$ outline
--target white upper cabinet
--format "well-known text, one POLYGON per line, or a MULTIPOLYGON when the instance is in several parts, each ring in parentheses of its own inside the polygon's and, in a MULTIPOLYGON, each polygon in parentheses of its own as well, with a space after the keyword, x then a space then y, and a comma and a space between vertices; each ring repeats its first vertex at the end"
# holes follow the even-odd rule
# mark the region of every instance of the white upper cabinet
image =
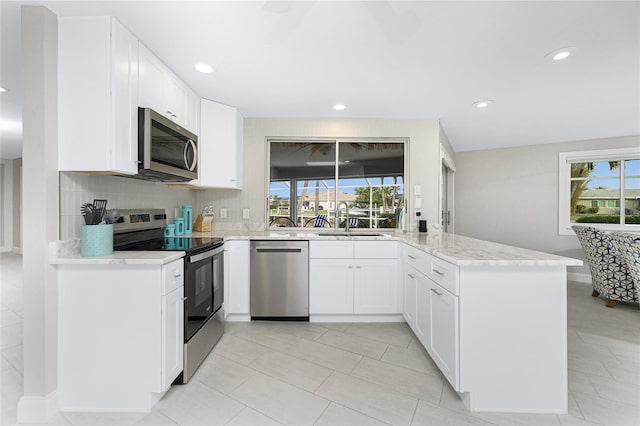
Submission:
POLYGON ((59 171, 88 171, 136 174, 138 170, 137 100, 138 96, 138 40, 115 19, 108 17, 66 17, 59 19, 59 69, 58 82, 59 114, 58 118, 59 130, 59 171))
POLYGON ((243 118, 239 113, 236 108, 201 98, 200 111, 199 156, 199 179, 192 181, 191 185, 202 187, 242 189, 243 118))
POLYGON ((150 108, 165 116, 186 129, 197 134, 198 122, 199 98, 187 85, 174 75, 172 71, 140 42, 139 47, 139 92, 138 103, 140 107, 150 108))

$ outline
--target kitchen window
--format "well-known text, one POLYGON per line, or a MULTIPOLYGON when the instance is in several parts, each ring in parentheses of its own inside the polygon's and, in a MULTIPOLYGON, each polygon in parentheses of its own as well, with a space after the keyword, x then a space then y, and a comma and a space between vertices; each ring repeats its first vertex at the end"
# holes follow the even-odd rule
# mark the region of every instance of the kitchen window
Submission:
POLYGON ((317 227, 336 228, 345 227, 347 206, 350 218, 350 227, 369 228, 392 228, 396 226, 398 215, 404 204, 405 141, 394 139, 343 139, 337 140, 277 139, 268 141, 269 157, 269 192, 267 219, 270 227, 317 227))
POLYGON ((563 152, 559 154, 559 235, 572 235, 571 225, 583 224, 611 230, 640 230, 640 151, 636 148, 590 151, 563 152))

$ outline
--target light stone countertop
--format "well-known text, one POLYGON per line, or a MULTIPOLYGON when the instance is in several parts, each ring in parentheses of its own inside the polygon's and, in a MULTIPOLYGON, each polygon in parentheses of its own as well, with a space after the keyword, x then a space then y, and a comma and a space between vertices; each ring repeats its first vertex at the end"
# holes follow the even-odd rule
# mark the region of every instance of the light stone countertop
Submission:
MULTIPOLYGON (((513 266, 517 265, 526 266, 578 266, 583 264, 581 260, 506 245, 438 231, 431 231, 427 233, 407 233, 391 231, 373 230, 372 233, 385 234, 381 236, 328 236, 322 234, 330 231, 293 230, 245 231, 218 231, 214 229, 211 233, 201 233, 195 232, 190 235, 194 237, 205 236, 223 237, 225 241, 236 240, 275 239, 336 241, 388 241, 393 240, 405 243, 455 265, 462 266, 513 266)), ((358 233, 366 233, 358 229, 358 233)))
MULTIPOLYGON (((195 232, 186 236, 195 238, 200 237, 222 237, 225 241, 240 240, 258 240, 262 239, 275 240, 346 241, 400 241, 455 265, 462 266, 578 266, 583 264, 581 260, 506 245, 442 232, 415 233, 387 232, 376 230, 369 232, 382 235, 372 236, 322 235, 333 231, 291 230, 245 231, 219 231, 214 229, 211 233, 195 232)), ((99 257, 81 257, 79 247, 79 240, 52 242, 50 260, 50 264, 165 264, 182 257, 186 254, 182 251, 160 252, 162 251, 115 252, 111 255, 99 257)), ((357 232, 365 235, 366 231, 359 230, 357 232)))
POLYGON ((52 242, 49 247, 50 250, 49 263, 56 265, 158 265, 163 265, 184 257, 185 251, 116 251, 111 255, 95 257, 82 257, 80 253, 80 239, 52 242))

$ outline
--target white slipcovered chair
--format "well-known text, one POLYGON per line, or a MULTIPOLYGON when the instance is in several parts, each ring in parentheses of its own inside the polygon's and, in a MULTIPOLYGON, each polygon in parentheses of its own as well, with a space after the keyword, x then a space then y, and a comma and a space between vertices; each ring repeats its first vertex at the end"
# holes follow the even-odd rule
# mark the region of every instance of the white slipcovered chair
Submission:
POLYGON ((606 306, 613 307, 618 301, 638 303, 638 294, 625 260, 613 240, 611 235, 599 229, 593 227, 574 225, 572 227, 585 251, 587 261, 591 273, 593 290, 592 296, 597 298, 600 294, 607 299, 606 306))

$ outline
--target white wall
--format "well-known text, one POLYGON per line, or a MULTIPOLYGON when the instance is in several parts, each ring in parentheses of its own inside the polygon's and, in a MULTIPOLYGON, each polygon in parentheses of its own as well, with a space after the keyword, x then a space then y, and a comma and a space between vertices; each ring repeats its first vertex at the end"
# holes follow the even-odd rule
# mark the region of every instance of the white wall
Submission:
POLYGON ((44 422, 57 411, 56 395, 57 383, 57 274, 55 268, 48 263, 49 243, 58 240, 58 193, 57 86, 57 18, 47 9, 40 6, 22 6, 22 17, 23 122, 23 206, 24 239, 23 246, 23 335, 24 357, 23 361, 24 393, 18 405, 18 423, 44 422))
POLYGON ((163 184, 116 176, 104 175, 93 175, 69 172, 60 172, 60 240, 66 240, 80 237, 80 230, 83 223, 83 218, 80 213, 80 206, 86 202, 91 202, 95 199, 108 199, 107 208, 131 209, 136 208, 162 208, 166 210, 169 222, 174 218, 174 208, 187 204, 193 205, 196 200, 195 191, 163 184))
MULTIPOLYGON (((264 229, 267 197, 266 188, 266 138, 271 137, 325 137, 330 138, 353 137, 384 137, 409 138, 409 156, 410 162, 406 175, 407 185, 422 185, 423 215, 432 223, 436 220, 438 211, 438 177, 440 172, 439 143, 439 122, 434 119, 376 119, 272 118, 244 118, 244 144, 243 191, 225 190, 200 191, 196 196, 196 213, 200 210, 203 204, 213 204, 216 211, 214 227, 222 227, 243 222, 248 229, 264 229), (229 219, 225 220, 219 218, 219 207, 227 207, 229 219), (249 208, 251 217, 247 221, 242 220, 242 208, 249 208)), ((414 212, 410 215, 412 227, 416 229, 414 212)), ((407 186, 406 193, 412 193, 407 186)), ((414 200, 410 200, 411 207, 414 200)))
MULTIPOLYGON (((456 234, 557 254, 584 259, 582 250, 576 236, 558 236, 558 152, 613 148, 640 147, 640 136, 624 137, 537 145, 499 149, 462 152, 456 153, 456 234)), ((586 265, 581 268, 572 268, 570 272, 588 273, 586 265)))
POLYGON ((0 159, 0 241, 0 251, 11 251, 13 246, 13 210, 12 206, 13 194, 13 160, 0 159))
POLYGON ((12 160, 13 176, 12 182, 13 184, 12 195, 12 215, 13 237, 12 235, 13 252, 22 253, 22 158, 19 158, 12 160))

